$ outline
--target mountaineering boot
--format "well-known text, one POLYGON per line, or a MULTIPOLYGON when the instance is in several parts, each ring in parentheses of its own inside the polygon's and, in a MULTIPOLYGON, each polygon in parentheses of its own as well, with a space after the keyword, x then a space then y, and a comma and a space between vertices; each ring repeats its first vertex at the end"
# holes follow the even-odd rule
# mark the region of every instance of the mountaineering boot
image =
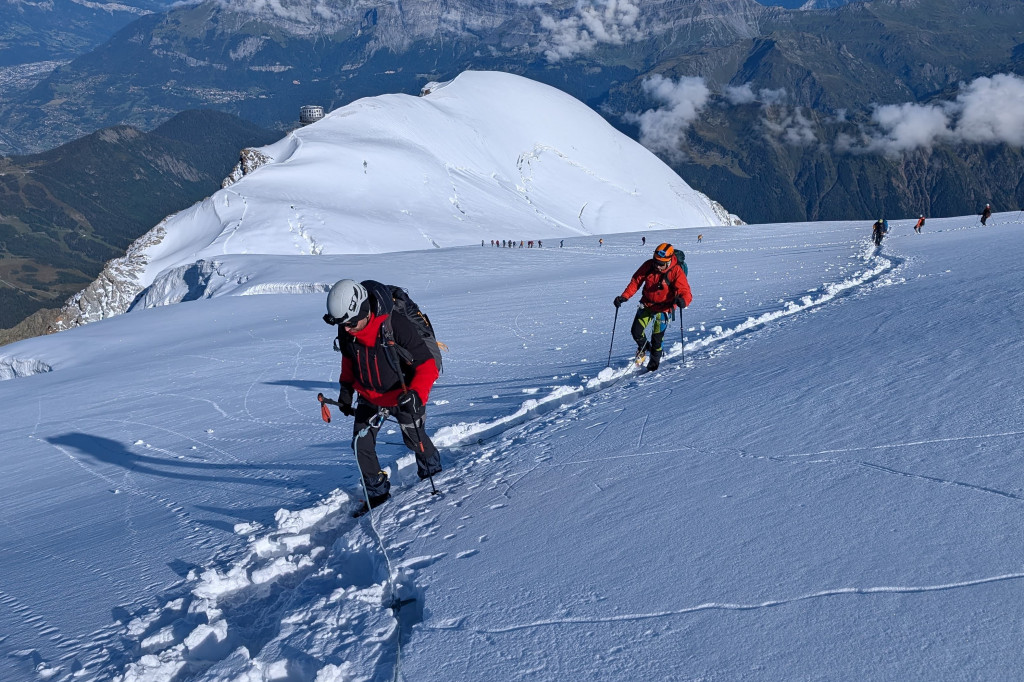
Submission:
POLYGON ((366 486, 366 492, 368 496, 368 501, 364 501, 362 505, 353 515, 357 517, 382 504, 390 498, 390 482, 387 473, 383 471, 379 471, 376 477, 364 481, 366 486))
POLYGON ((650 359, 647 366, 648 371, 653 371, 657 370, 660 364, 660 360, 662 355, 662 350, 656 350, 651 352, 650 359))
POLYGON ((386 494, 375 496, 370 496, 369 502, 364 500, 360 508, 353 512, 353 517, 359 517, 365 514, 372 509, 381 505, 390 499, 390 493, 384 493, 386 494))
POLYGON ((649 349, 649 344, 646 339, 643 342, 638 344, 638 348, 635 356, 634 361, 637 366, 643 365, 647 358, 647 354, 649 349))

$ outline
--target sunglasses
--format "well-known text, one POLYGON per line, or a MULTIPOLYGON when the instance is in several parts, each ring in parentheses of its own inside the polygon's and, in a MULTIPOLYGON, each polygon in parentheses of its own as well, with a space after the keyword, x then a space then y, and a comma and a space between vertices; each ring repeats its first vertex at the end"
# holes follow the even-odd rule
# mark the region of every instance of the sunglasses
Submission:
POLYGON ((362 318, 352 319, 345 321, 340 320, 329 313, 328 313, 323 316, 324 321, 328 324, 333 326, 336 325, 340 326, 345 329, 353 329, 361 322, 362 318))

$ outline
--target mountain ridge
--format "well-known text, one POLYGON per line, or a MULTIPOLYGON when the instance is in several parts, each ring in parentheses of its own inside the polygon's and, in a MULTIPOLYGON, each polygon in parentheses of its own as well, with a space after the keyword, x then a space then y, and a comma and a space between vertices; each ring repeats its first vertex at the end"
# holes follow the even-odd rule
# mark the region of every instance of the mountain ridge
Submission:
MULTIPOLYGON (((955 166, 981 169, 958 183, 940 183, 923 206, 919 195, 905 193, 880 206, 884 186, 833 203, 796 179, 832 162, 846 169, 832 179, 869 173, 874 184, 907 166, 884 156, 867 162, 838 145, 839 137, 877 129, 873 116, 879 106, 939 103, 957 98, 959 84, 995 74, 1024 72, 1024 44, 1014 37, 1024 30, 1024 5, 1006 0, 877 0, 824 9, 766 7, 749 0, 674 0, 610 6, 562 1, 527 7, 509 0, 478 4, 427 1, 380 6, 363 0, 331 11, 319 30, 306 1, 278 4, 255 13, 245 4, 208 2, 142 18, 93 52, 61 68, 18 101, 0 107, 0 139, 44 147, 58 130, 83 132, 94 126, 127 123, 148 130, 178 110, 199 105, 217 107, 278 130, 291 126, 301 104, 318 103, 331 110, 362 97, 394 92, 415 93, 429 80, 447 80, 466 69, 506 71, 558 87, 602 112, 612 124, 636 139, 642 135, 630 118, 654 105, 644 86, 653 78, 702 78, 719 108, 732 88, 776 92, 781 115, 721 117, 705 106, 691 127, 681 123, 675 137, 690 145, 658 152, 679 172, 752 221, 854 218, 879 212, 960 214, 987 192, 1009 210, 1024 201, 1008 166, 986 166, 991 144, 939 142, 955 166), (807 117, 803 141, 781 145, 761 138, 783 117, 807 117), (754 178, 756 191, 733 192, 727 179, 754 178), (776 194, 790 198, 775 206, 762 198, 776 194), (956 196, 952 210, 939 197, 956 196), (701 157, 702 148, 715 148, 715 155, 701 157), (794 172, 775 172, 797 162, 794 172)), ((995 153, 1015 164, 1020 151, 1011 144, 995 153)))
POLYGON ((109 127, 42 154, 0 159, 0 277, 5 283, 0 289, 0 328, 10 328, 37 310, 56 307, 98 275, 107 260, 119 256, 134 239, 172 212, 216 190, 238 156, 239 148, 270 140, 273 134, 222 112, 182 112, 148 134, 129 126, 109 127))

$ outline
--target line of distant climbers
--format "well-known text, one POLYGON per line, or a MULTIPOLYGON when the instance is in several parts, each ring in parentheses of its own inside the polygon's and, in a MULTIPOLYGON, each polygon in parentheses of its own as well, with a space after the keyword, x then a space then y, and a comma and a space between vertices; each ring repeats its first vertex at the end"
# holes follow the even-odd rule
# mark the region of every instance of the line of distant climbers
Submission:
MULTIPOLYGON (((518 243, 513 240, 491 240, 491 247, 512 248, 534 248, 535 240, 520 240, 518 243)), ((537 247, 542 249, 543 245, 541 240, 536 240, 537 247)), ((485 241, 481 239, 481 246, 486 246, 485 241)), ((564 240, 560 240, 560 247, 561 247, 564 240)))
MULTIPOLYGON (((877 220, 872 226, 872 240, 875 245, 880 245, 883 238, 889 231, 889 223, 884 217, 877 220)), ((990 204, 986 204, 979 216, 980 224, 986 226, 988 218, 992 216, 992 212, 990 204)), ((921 213, 914 227, 916 233, 921 234, 923 225, 924 227, 927 218, 921 213)))
MULTIPOLYGON (((533 248, 535 240, 521 240, 517 244, 515 240, 492 240, 490 242, 491 247, 506 248, 533 248)), ((536 240, 538 249, 543 247, 542 240, 536 240)), ((703 234, 698 234, 697 239, 698 243, 702 242, 703 234)), ((646 245, 646 238, 644 235, 641 239, 641 245, 646 245)), ((559 241, 559 248, 564 247, 564 239, 559 241)), ((599 246, 603 246, 604 239, 599 237, 599 246)), ((481 247, 487 246, 485 240, 481 240, 481 247)))

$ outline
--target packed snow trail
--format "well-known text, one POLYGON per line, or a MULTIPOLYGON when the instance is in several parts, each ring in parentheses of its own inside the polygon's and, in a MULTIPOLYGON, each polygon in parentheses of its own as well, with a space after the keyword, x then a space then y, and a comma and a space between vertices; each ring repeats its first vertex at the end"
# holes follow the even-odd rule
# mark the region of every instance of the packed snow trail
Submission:
MULTIPOLYGON (((808 292, 795 299, 782 301, 779 309, 748 317, 730 327, 716 326, 710 329, 689 330, 696 338, 686 343, 685 350, 691 353, 716 346, 727 340, 746 334, 774 321, 814 309, 880 281, 883 275, 892 274, 903 260, 882 254, 876 247, 868 247, 862 255, 863 267, 848 278, 838 282, 826 282, 816 290, 808 292)), ((637 372, 636 363, 631 362, 618 369, 606 368, 595 377, 578 386, 561 386, 545 397, 526 401, 513 413, 490 422, 454 425, 440 429, 432 438, 439 447, 458 447, 490 438, 526 421, 533 416, 571 403, 585 396, 608 387, 637 372)), ((672 343, 664 355, 661 371, 667 368, 663 361, 676 359, 685 353, 681 342, 672 343)), ((676 318, 671 318, 666 337, 666 345, 676 318)), ((687 315, 687 311, 677 311, 676 315, 687 315)), ((632 321, 627 318, 626 335, 628 340, 628 323, 632 321)))
MULTIPOLYGON (((399 664, 401 633, 422 619, 415 579, 416 572, 444 555, 402 558, 389 574, 386 548, 398 531, 412 531, 418 538, 436 534, 437 513, 427 516, 423 512, 458 503, 430 497, 422 485, 410 490, 416 481, 414 456, 400 457, 391 501, 357 521, 347 517, 361 497, 337 490, 315 507, 291 513, 282 510, 276 515, 277 528, 261 535, 256 527, 242 525, 235 530, 250 537, 250 552, 225 570, 210 569, 188 575, 188 594, 175 593, 162 609, 136 617, 127 628, 143 656, 128 666, 121 680, 140 682, 183 675, 198 679, 231 679, 242 666, 266 674, 312 675, 318 671, 290 659, 276 669, 261 662, 263 649, 297 638, 315 642, 315 649, 306 653, 320 660, 341 659, 352 666, 327 670, 342 677, 357 671, 378 670, 372 679, 390 679, 399 664), (364 639, 339 638, 339 627, 358 629, 377 645, 364 652, 364 639), (357 570, 358 581, 351 578, 353 560, 377 568, 357 570), (255 629, 252 623, 287 624, 281 628, 255 629), (403 611, 393 609, 396 601, 412 601, 403 611), (326 589, 332 577, 347 586, 326 589), (287 593, 304 594, 302 599, 286 597, 287 593), (324 629, 325 616, 332 627, 324 629)), ((562 387, 543 398, 525 402, 516 412, 487 423, 444 427, 433 436, 436 444, 447 449, 447 470, 438 481, 456 500, 480 486, 463 483, 457 471, 468 460, 487 463, 486 451, 460 447, 498 436, 543 414, 547 423, 559 418, 556 411, 636 374, 636 367, 630 363, 616 370, 609 368, 577 388, 562 387)), ((869 248, 859 256, 864 267, 840 282, 827 282, 797 299, 782 301, 778 309, 750 317, 728 328, 694 331, 697 338, 686 345, 692 362, 699 362, 708 349, 782 319, 809 311, 870 285, 895 269, 899 261, 869 248)), ((666 361, 681 355, 679 342, 665 354, 666 361)))
MULTIPOLYGON (((516 251, 476 247, 374 257, 229 257, 217 268, 237 282, 210 299, 149 310, 12 347, 19 359, 43 362, 52 372, 0 384, 0 397, 11 420, 0 466, 0 513, 5 519, 0 654, 3 677, 110 677, 220 679, 367 675, 390 680, 400 638, 406 679, 442 674, 468 680, 525 668, 508 655, 535 650, 548 671, 592 669, 568 648, 606 658, 608 678, 681 663, 659 641, 696 653, 710 676, 768 660, 777 677, 808 676, 817 657, 798 654, 794 642, 842 652, 837 670, 865 669, 856 652, 883 644, 871 633, 806 628, 835 612, 848 623, 876 621, 925 643, 914 622, 942 623, 942 606, 953 599, 970 629, 974 598, 1012 633, 1005 605, 1014 602, 1017 580, 984 580, 1019 573, 1020 553, 994 543, 1015 525, 1023 487, 1003 460, 1019 444, 1016 302, 1010 277, 1018 243, 1014 232, 971 229, 950 218, 922 236, 891 234, 878 256, 866 250, 862 224, 704 229, 704 243, 687 247, 689 230, 646 235, 686 247, 696 301, 688 310, 685 372, 674 347, 662 371, 632 379, 625 353, 606 371, 613 298, 649 251, 635 236, 566 240, 566 248, 516 251), (416 274, 393 282, 409 287, 453 350, 427 412, 431 432, 450 439, 437 499, 415 484, 403 446, 383 442, 379 451, 396 478, 396 497, 375 516, 397 568, 396 583, 417 596, 417 609, 394 619, 383 557, 368 530, 347 517, 357 485, 347 423, 322 425, 314 395, 334 387, 338 361, 322 321, 323 294, 228 296, 265 290, 316 292, 339 277, 374 278, 382 271, 416 274), (649 638, 620 621, 589 635, 569 620, 688 610, 702 604, 755 605, 832 591, 962 584, 967 587, 914 594, 842 593, 738 613, 759 614, 764 642, 744 639, 709 611, 682 613, 649 638), (557 642, 510 632, 488 642, 472 632, 563 619, 557 642), (685 634, 693 617, 721 640, 726 659, 685 634), (639 661, 608 643, 629 640, 651 655, 639 661), (671 411, 672 420, 658 419, 651 405, 671 411), (621 574, 645 556, 641 573, 621 574), (588 538, 579 524, 602 531, 588 538)), ((972 637, 993 677, 1016 667, 1003 638, 972 637)), ((904 659, 930 670, 922 653, 904 659)))

